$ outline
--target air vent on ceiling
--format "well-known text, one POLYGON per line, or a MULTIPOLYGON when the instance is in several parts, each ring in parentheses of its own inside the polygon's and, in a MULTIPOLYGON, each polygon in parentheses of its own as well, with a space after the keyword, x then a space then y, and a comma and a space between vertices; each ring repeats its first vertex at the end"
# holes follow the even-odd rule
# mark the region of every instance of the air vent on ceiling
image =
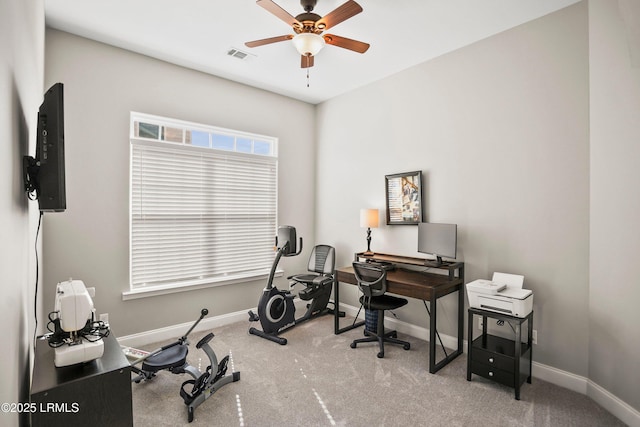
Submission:
POLYGON ((241 50, 234 48, 229 48, 227 52, 227 55, 241 60, 248 60, 252 59, 256 56, 254 55, 241 50))

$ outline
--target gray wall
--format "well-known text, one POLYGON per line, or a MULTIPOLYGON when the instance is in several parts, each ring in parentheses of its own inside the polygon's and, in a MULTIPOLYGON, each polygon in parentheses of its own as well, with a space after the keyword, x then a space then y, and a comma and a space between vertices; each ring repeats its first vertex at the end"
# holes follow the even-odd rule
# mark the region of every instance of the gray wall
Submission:
MULTIPOLYGON (((122 301, 122 294, 129 286, 129 112, 135 111, 279 137, 279 224, 293 224, 306 242, 313 242, 314 204, 314 106, 187 69, 55 30, 46 29, 46 85, 61 81, 65 84, 65 96, 67 212, 47 215, 44 219, 44 313, 52 310, 56 283, 72 277, 96 287, 95 305, 98 313, 108 313, 114 334, 121 336, 191 321, 198 315, 201 307, 207 307, 213 316, 255 307, 265 280, 132 300, 122 301)), ((281 265, 291 273, 305 268, 310 249, 305 244, 306 249, 301 256, 283 260, 281 265)))
MULTIPOLYGON (((44 10, 42 1, 2 0, 0 4, 0 271, 2 275, 2 295, 0 299, 0 323, 3 327, 3 349, 0 353, 0 365, 2 369, 0 384, 0 402, 15 403, 28 401, 30 380, 30 351, 34 334, 34 304, 36 280, 35 239, 38 217, 37 203, 29 203, 22 189, 22 155, 35 155, 35 139, 38 108, 42 100, 44 67, 44 10)), ((0 426, 15 426, 24 421, 17 413, 1 412, 0 417, 0 426)))
POLYGON ((640 251, 640 192, 638 186, 640 175, 638 164, 640 157, 640 61, 633 67, 631 58, 640 58, 637 39, 630 45, 626 26, 618 5, 635 4, 635 15, 624 16, 636 20, 636 31, 640 22, 640 8, 637 2, 589 1, 590 71, 591 195, 589 324, 589 379, 640 411, 640 333, 637 328, 640 323, 640 281, 637 270, 638 255, 640 251))
MULTIPOLYGON (((525 275, 525 287, 534 291, 534 327, 538 332, 538 345, 534 347, 535 361, 580 375, 588 375, 589 171, 588 36, 586 3, 580 3, 438 58, 322 104, 318 111, 318 171, 342 171, 319 179, 317 197, 317 234, 336 244, 342 265, 350 262, 351 253, 365 248, 364 230, 358 228, 358 210, 363 207, 378 207, 384 215, 384 174, 422 169, 424 176, 424 202, 427 221, 457 223, 459 231, 459 258, 465 262, 467 281, 490 277, 494 271, 525 275), (349 191, 335 191, 342 182, 350 182, 349 191)), ((416 226, 386 226, 382 220, 381 228, 373 230, 372 250, 418 257, 416 226)), ((412 300, 408 310, 397 311, 400 319, 428 328, 428 319, 422 303, 412 300)), ((439 330, 455 336, 455 309, 444 302, 439 330)))

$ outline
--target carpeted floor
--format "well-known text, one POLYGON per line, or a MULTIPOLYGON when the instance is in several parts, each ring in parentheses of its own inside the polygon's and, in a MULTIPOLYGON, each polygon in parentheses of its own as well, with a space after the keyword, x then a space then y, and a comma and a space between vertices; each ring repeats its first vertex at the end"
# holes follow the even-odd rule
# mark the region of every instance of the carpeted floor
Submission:
MULTIPOLYGON (((325 316, 299 325, 283 334, 288 340, 286 347, 248 334, 248 328, 259 323, 240 322, 213 330, 215 337, 210 343, 219 359, 231 353, 231 361, 228 372, 241 371, 241 381, 226 385, 196 409, 193 426, 441 426, 607 426, 625 426, 620 421, 586 396, 534 378, 531 384, 522 385, 520 401, 515 400, 513 390, 474 375, 471 382, 466 381, 466 355, 461 356, 435 374, 428 373, 428 342, 400 334, 399 338, 411 341, 411 350, 405 351, 399 346, 385 345, 385 359, 376 358, 377 346, 366 343, 353 350, 349 346, 351 340, 362 337, 362 328, 339 335, 333 335, 333 316, 325 316)), ((174 375, 164 371, 153 380, 133 385, 134 423, 135 427, 188 425, 186 408, 179 394, 180 384, 189 378, 185 375, 174 375)), ((189 362, 204 371, 208 360, 203 351, 196 349, 195 343, 209 331, 190 336, 189 362)), ((162 343, 144 347, 149 350, 159 347, 162 343)))

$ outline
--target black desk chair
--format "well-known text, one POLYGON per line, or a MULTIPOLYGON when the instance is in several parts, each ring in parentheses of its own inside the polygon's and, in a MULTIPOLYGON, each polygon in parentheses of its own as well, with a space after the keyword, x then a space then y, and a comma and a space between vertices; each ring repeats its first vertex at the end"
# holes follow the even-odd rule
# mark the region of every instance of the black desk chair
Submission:
POLYGON ((354 273, 359 287, 363 294, 360 298, 360 302, 365 309, 372 310, 376 310, 378 315, 376 332, 371 331, 367 331, 368 337, 354 340, 351 344, 351 348, 356 348, 357 344, 365 342, 379 342, 379 349, 378 358, 384 358, 384 342, 388 342, 402 345, 405 351, 410 349, 410 343, 397 339, 397 331, 391 331, 385 332, 384 327, 384 312, 387 310, 393 310, 402 307, 408 303, 407 299, 401 298, 386 294, 387 289, 386 274, 386 270, 380 267, 365 263, 353 262, 354 273))

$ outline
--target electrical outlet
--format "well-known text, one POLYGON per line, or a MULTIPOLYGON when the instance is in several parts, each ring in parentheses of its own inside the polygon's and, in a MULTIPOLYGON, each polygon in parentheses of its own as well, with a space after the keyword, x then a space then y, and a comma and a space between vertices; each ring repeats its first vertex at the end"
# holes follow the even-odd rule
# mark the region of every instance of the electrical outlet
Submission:
POLYGON ((537 330, 533 330, 532 333, 532 340, 533 344, 536 344, 537 346, 537 330))
POLYGON ((100 314, 99 319, 101 321, 108 325, 109 321, 109 317, 108 313, 102 313, 104 314, 100 314))

